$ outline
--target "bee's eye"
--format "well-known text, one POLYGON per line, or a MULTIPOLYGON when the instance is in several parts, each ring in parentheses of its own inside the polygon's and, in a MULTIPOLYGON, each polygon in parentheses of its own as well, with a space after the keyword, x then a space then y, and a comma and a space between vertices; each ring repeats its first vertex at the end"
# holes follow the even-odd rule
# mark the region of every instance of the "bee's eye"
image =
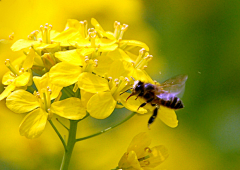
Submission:
POLYGON ((135 89, 137 91, 141 90, 142 89, 142 85, 137 85, 135 89))
POLYGON ((149 83, 148 83, 144 85, 145 90, 153 90, 154 89, 154 85, 153 85, 149 83))

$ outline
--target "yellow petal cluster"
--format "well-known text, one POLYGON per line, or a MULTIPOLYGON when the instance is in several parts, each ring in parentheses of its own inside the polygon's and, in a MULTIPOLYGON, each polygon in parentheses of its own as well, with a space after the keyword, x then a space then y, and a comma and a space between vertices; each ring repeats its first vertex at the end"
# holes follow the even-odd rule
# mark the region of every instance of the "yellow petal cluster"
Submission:
MULTIPOLYGON (((7 98, 6 101, 8 108, 17 113, 28 113, 20 125, 20 134, 30 138, 38 137, 43 131, 47 121, 51 119, 54 114, 67 119, 77 120, 82 119, 88 113, 93 117, 99 119, 104 119, 111 115, 115 108, 126 108, 132 111, 142 114, 149 112, 152 109, 147 107, 139 108, 143 101, 132 98, 126 101, 130 93, 123 93, 132 87, 134 82, 133 79, 140 80, 145 82, 154 83, 154 82, 144 69, 148 66, 149 61, 153 58, 149 53, 149 48, 145 43, 135 40, 124 40, 124 33, 128 30, 128 25, 115 21, 114 26, 112 31, 105 31, 96 19, 92 18, 90 27, 87 21, 80 21, 73 19, 69 19, 63 31, 59 32, 54 30, 51 24, 45 24, 38 30, 31 32, 27 38, 18 40, 10 47, 14 51, 22 51, 24 55, 14 61, 6 60, 6 66, 10 69, 3 77, 2 83, 6 86, 5 90, 0 94, 0 100, 7 98)), ((177 127, 177 119, 174 110, 163 108, 160 111, 159 118, 166 124, 171 127, 177 127)), ((133 152, 131 158, 135 158, 133 152)))

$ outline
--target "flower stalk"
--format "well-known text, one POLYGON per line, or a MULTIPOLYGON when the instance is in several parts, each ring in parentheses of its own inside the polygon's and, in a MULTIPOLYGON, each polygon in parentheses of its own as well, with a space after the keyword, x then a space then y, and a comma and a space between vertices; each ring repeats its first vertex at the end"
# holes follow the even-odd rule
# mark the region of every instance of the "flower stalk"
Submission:
POLYGON ((67 145, 64 151, 64 154, 60 170, 67 170, 69 166, 73 150, 76 142, 77 142, 76 138, 77 128, 78 121, 74 120, 70 120, 70 124, 68 140, 67 145))

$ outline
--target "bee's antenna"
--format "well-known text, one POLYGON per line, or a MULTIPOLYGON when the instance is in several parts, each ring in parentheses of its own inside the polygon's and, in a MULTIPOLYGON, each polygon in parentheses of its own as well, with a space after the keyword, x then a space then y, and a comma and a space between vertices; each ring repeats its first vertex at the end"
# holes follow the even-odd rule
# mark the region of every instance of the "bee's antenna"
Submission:
POLYGON ((135 82, 135 80, 131 75, 131 77, 135 82))
POLYGON ((130 88, 125 91, 119 94, 121 95, 129 90, 130 90, 134 88, 130 88))

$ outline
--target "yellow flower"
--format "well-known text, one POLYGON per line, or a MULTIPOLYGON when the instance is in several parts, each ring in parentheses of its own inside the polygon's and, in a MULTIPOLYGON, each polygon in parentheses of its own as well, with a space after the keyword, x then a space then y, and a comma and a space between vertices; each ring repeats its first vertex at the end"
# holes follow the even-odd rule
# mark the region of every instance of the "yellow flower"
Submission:
POLYGON ((28 35, 28 40, 22 39, 19 40, 14 43, 11 48, 14 51, 19 51, 19 50, 27 48, 33 46, 37 48, 35 49, 54 48, 60 45, 58 44, 60 43, 54 43, 53 41, 56 36, 60 34, 54 30, 52 30, 52 25, 46 24, 45 25, 45 26, 40 25, 40 31, 38 30, 36 30, 30 33, 30 35, 28 35))
POLYGON ((122 156, 121 160, 119 161, 117 169, 126 170, 149 170, 154 168, 163 162, 168 157, 168 153, 166 148, 162 145, 159 145, 152 148, 148 148, 151 142, 151 140, 149 136, 146 132, 142 132, 134 137, 128 148, 126 153, 122 156))
POLYGON ((23 61, 25 59, 22 57, 13 62, 13 64, 8 58, 5 62, 5 65, 11 70, 4 74, 2 81, 3 84, 8 86, 4 90, 0 95, 0 100, 2 100, 11 94, 11 92, 18 88, 22 88, 26 89, 26 86, 30 86, 32 83, 31 75, 32 76, 31 70, 29 70, 29 64, 23 61))
POLYGON ((9 109, 16 113, 24 113, 31 112, 26 115, 21 124, 19 130, 21 135, 25 136, 28 138, 35 138, 41 135, 45 127, 47 120, 51 119, 54 113, 60 116, 68 119, 77 120, 82 118, 86 115, 86 111, 82 105, 80 99, 74 97, 68 98, 64 100, 51 102, 51 100, 60 98, 59 94, 62 88, 53 85, 49 83, 49 78, 48 74, 43 75, 45 76, 39 77, 34 77, 33 79, 38 91, 33 94, 23 90, 17 90, 12 93, 7 97, 6 104, 9 109))
POLYGON ((91 21, 92 25, 94 26, 97 33, 98 33, 100 37, 104 37, 109 39, 118 44, 119 48, 123 49, 128 50, 134 47, 140 47, 144 48, 148 51, 149 50, 148 46, 144 43, 139 41, 133 40, 122 40, 125 32, 128 28, 128 25, 126 24, 121 25, 120 22, 115 21, 114 24, 114 31, 112 32, 105 32, 103 28, 101 26, 97 21, 96 19, 92 18, 91 21))
POLYGON ((85 72, 84 74, 83 72, 79 78, 78 84, 79 88, 87 92, 94 93, 95 93, 88 101, 87 106, 87 110, 92 117, 99 119, 104 119, 109 116, 111 115, 111 114, 117 106, 117 102, 119 94, 122 90, 123 89, 128 85, 129 81, 127 78, 121 77, 118 79, 112 80, 110 79, 109 81, 106 79, 93 74, 85 72))

